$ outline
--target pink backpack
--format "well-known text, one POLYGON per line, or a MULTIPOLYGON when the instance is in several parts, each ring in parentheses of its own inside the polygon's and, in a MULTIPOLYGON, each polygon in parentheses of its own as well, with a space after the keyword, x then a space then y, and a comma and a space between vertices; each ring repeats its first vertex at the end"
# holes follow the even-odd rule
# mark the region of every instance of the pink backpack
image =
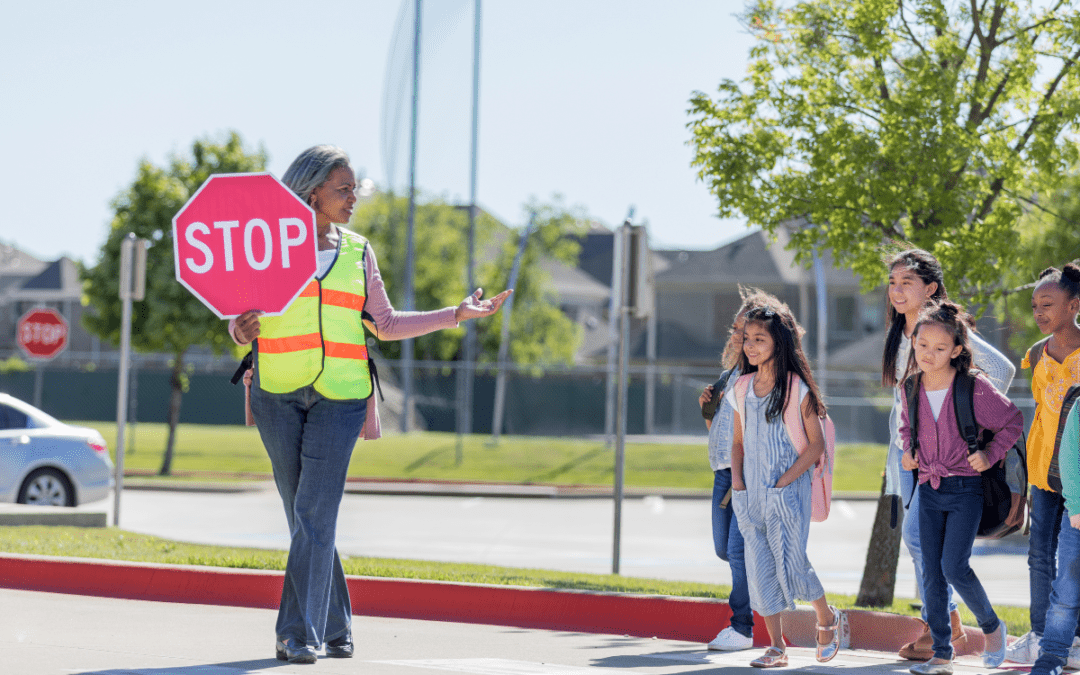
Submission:
MULTIPOLYGON (((832 420, 827 415, 820 419, 825 445, 825 450, 812 470, 811 487, 812 502, 811 517, 812 522, 821 522, 826 520, 830 512, 833 472, 835 457, 835 430, 832 420)), ((791 441, 797 452, 801 454, 809 445, 802 419, 798 397, 800 378, 792 372, 789 380, 788 399, 783 412, 784 423, 791 441)), ((749 385, 753 378, 753 373, 740 376, 734 385, 734 395, 745 434, 745 400, 749 385)))

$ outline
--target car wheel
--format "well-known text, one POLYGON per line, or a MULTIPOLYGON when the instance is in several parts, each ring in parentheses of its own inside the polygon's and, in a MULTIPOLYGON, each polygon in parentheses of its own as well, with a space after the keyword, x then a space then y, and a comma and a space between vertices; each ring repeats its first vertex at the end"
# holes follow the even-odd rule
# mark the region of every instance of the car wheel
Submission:
POLYGON ((62 506, 75 506, 75 500, 74 491, 68 479, 58 470, 51 468, 41 468, 32 472, 23 483, 18 496, 18 503, 33 505, 62 506))

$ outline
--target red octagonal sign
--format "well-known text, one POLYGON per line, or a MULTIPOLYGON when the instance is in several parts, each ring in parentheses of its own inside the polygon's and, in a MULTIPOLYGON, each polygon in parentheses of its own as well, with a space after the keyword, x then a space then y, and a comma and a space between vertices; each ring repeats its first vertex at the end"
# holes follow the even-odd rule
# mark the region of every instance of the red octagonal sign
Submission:
POLYGON ((54 358, 67 346, 68 323, 60 313, 50 308, 35 308, 24 314, 18 321, 16 327, 16 340, 18 345, 30 359, 45 360, 54 358))
POLYGON ((175 278, 221 318, 231 318, 253 308, 274 316, 283 313, 313 278, 317 270, 317 235, 314 212, 291 190, 269 173, 212 175, 173 218, 175 278))

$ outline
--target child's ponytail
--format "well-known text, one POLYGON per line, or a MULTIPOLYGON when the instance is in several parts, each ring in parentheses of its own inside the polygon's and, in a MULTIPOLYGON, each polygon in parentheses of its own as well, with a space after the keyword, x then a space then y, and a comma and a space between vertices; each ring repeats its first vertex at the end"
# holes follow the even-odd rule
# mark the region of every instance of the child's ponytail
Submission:
MULTIPOLYGON (((970 342, 970 332, 974 324, 973 318, 959 304, 945 300, 929 305, 921 311, 912 335, 913 345, 920 329, 924 326, 932 323, 940 326, 953 337, 955 345, 961 346, 961 353, 950 360, 950 365, 960 372, 969 373, 974 367, 973 355, 970 342)), ((910 353, 903 380, 919 372, 914 347, 910 353)))

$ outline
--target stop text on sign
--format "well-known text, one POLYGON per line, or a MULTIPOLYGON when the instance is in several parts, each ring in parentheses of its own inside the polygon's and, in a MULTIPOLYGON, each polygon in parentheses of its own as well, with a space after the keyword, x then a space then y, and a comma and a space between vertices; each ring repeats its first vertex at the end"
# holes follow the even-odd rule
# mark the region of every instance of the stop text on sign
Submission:
POLYGON ((54 345, 66 338, 67 330, 66 326, 53 323, 26 322, 21 325, 19 339, 22 344, 27 345, 54 345))
MULTIPOLYGON (((261 271, 267 269, 274 260, 274 240, 269 223, 260 218, 251 218, 243 227, 242 246, 245 259, 250 268, 261 271)), ((185 230, 185 240, 202 254, 202 261, 198 263, 194 257, 187 257, 184 262, 190 270, 197 274, 205 274, 213 268, 215 260, 211 247, 197 235, 208 238, 213 235, 211 228, 204 223, 197 221, 189 224, 185 230)), ((290 249, 304 244, 307 240, 307 225, 300 218, 286 217, 278 219, 281 267, 288 270, 291 266, 290 249)), ((235 271, 233 230, 240 227, 240 220, 213 221, 213 228, 221 232, 224 270, 228 272, 235 271)))

